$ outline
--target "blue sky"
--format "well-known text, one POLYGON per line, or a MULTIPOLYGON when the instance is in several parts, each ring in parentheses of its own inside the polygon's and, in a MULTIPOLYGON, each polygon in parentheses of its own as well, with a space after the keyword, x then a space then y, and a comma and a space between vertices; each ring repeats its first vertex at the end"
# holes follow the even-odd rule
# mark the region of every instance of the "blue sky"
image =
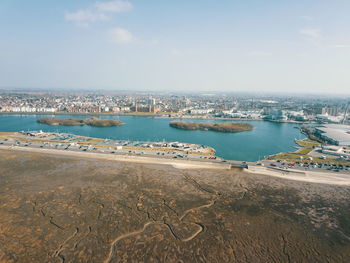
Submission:
POLYGON ((168 1, 162 0, 102 1, 62 0, 58 1, 30 0, 0 0, 0 87, 103 89, 159 91, 265 91, 323 93, 350 93, 350 1, 346 0, 263 0, 186 0, 168 1))

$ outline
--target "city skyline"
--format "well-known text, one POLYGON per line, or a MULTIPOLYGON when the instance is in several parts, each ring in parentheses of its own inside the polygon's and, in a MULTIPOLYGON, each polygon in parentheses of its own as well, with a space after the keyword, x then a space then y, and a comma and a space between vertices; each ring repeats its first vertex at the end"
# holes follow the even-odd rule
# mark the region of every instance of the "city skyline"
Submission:
POLYGON ((198 3, 191 1, 162 2, 122 1, 61 1, 57 2, 37 1, 29 2, 4 0, 0 5, 0 89, 16 87, 47 89, 79 89, 141 91, 214 92, 281 92, 350 94, 350 79, 349 75, 350 35, 347 29, 350 23, 347 13, 350 3, 346 1, 307 1, 286 1, 279 3, 272 1, 257 2, 223 1, 219 3, 207 0, 198 3))

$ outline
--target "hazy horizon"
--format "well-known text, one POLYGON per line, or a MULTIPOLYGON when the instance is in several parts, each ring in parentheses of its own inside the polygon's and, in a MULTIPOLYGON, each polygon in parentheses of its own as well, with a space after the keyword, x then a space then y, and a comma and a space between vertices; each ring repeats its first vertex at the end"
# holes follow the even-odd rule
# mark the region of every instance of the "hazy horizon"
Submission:
POLYGON ((348 13, 350 2, 343 0, 328 1, 324 0, 296 1, 289 0, 281 2, 271 1, 222 1, 204 0, 200 2, 180 0, 175 2, 153 1, 82 1, 36 1, 2 0, 0 6, 0 89, 84 90, 164 92, 224 93, 229 92, 306 94, 350 94, 350 17, 348 13))

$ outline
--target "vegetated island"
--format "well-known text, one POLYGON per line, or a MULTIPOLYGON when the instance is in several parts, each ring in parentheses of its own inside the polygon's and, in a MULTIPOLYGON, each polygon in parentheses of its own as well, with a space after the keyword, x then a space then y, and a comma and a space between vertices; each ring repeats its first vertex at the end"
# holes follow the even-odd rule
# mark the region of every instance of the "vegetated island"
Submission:
POLYGON ((101 119, 93 118, 89 119, 71 118, 41 118, 36 120, 39 123, 56 126, 80 126, 87 125, 97 127, 104 127, 119 126, 123 124, 124 123, 118 120, 106 119, 101 119))
POLYGON ((190 122, 174 121, 169 123, 170 126, 174 128, 186 130, 208 130, 220 132, 231 133, 246 131, 252 130, 253 126, 249 124, 245 123, 233 123, 229 122, 215 123, 196 123, 190 122))

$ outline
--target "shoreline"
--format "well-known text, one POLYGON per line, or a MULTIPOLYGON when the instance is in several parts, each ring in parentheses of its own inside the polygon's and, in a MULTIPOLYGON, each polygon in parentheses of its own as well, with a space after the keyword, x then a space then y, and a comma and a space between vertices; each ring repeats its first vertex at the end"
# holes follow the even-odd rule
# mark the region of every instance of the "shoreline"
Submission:
MULTIPOLYGON (((168 158, 156 158, 145 156, 119 155, 85 152, 80 152, 51 149, 47 149, 12 146, 4 146, 0 145, 0 150, 42 154, 56 156, 62 156, 78 158, 121 162, 141 164, 166 165, 171 166, 177 169, 203 169, 226 170, 230 170, 233 168, 230 163, 219 163, 204 161, 170 159, 168 158)), ((285 171, 276 170, 268 167, 262 167, 249 164, 248 169, 243 169, 244 173, 258 174, 262 176, 277 177, 282 179, 310 183, 343 186, 350 186, 350 175, 341 173, 337 174, 331 174, 324 172, 302 171, 290 169, 285 171)))
POLYGON ((0 112, 0 115, 36 115, 40 116, 41 115, 58 116, 62 115, 75 116, 120 116, 143 117, 155 118, 166 119, 183 119, 188 120, 186 119, 193 120, 221 120, 244 121, 264 121, 276 123, 282 123, 305 124, 311 124, 316 122, 305 122, 286 120, 288 121, 275 121, 265 120, 262 118, 248 119, 250 118, 237 118, 217 117, 193 116, 188 115, 184 116, 163 116, 166 115, 171 115, 171 113, 167 114, 166 113, 162 114, 138 113, 84 113, 62 112, 57 112, 53 113, 45 112, 0 112))
POLYGON ((226 170, 231 169, 231 165, 226 163, 219 163, 189 160, 175 160, 167 158, 155 158, 146 156, 122 155, 104 154, 100 153, 84 152, 78 152, 66 150, 46 149, 26 147, 10 146, 4 146, 0 145, 0 150, 17 151, 33 153, 37 153, 55 155, 59 155, 71 157, 96 159, 134 163, 144 164, 148 164, 169 165, 179 169, 220 169, 226 170))
POLYGON ((171 115, 171 113, 167 114, 166 113, 162 114, 139 113, 85 113, 63 112, 10 112, 0 112, 0 115, 36 115, 40 116, 41 115, 58 116, 62 115, 75 116, 121 116, 144 117, 156 118, 173 119, 189 119, 212 120, 230 120, 259 121, 263 121, 263 119, 261 118, 252 119, 240 118, 212 117, 198 116, 189 116, 191 115, 184 116, 164 116, 167 115, 171 115))

